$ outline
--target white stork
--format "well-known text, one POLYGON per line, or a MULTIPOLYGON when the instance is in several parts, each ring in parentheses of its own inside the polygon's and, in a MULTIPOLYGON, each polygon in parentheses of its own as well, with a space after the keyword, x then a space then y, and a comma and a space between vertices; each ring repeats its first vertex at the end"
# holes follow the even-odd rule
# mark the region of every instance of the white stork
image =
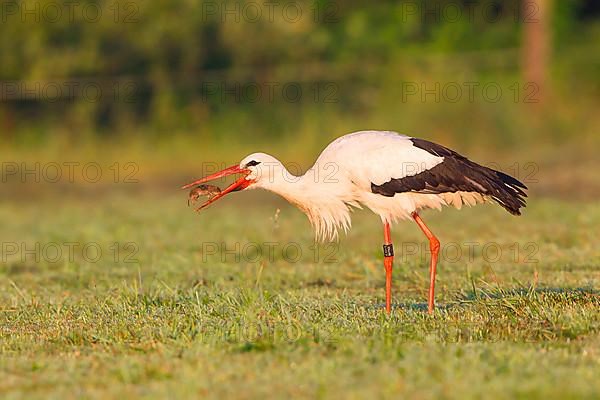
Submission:
POLYGON ((465 204, 469 206, 485 202, 495 202, 514 215, 520 215, 520 208, 525 206, 526 186, 515 178, 501 172, 482 166, 443 146, 421 139, 406 136, 390 131, 361 131, 342 136, 330 143, 319 156, 315 164, 303 176, 295 176, 289 173, 281 162, 272 156, 264 153, 255 153, 246 157, 238 164, 184 186, 185 189, 232 174, 242 175, 235 182, 212 197, 196 210, 199 211, 228 193, 245 189, 260 188, 275 192, 300 208, 308 217, 315 230, 317 240, 332 240, 337 238, 339 229, 348 230, 351 225, 350 210, 355 207, 365 206, 380 216, 384 229, 384 242, 383 249, 386 278, 386 312, 391 311, 391 284, 394 253, 389 225, 403 219, 413 219, 429 240, 431 254, 428 311, 432 312, 434 308, 434 289, 440 242, 417 213, 424 208, 440 209, 444 206, 452 206, 459 209, 465 204))

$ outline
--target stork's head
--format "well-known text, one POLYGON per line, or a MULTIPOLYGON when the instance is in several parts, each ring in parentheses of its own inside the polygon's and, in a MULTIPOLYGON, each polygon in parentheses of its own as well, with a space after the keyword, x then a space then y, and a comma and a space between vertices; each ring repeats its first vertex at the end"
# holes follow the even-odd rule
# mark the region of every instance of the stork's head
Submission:
POLYGON ((183 186, 182 189, 188 189, 195 186, 231 175, 241 175, 236 181, 199 207, 197 210, 201 210, 216 201, 230 192, 243 190, 249 188, 269 188, 277 178, 282 177, 284 172, 287 172, 279 160, 265 153, 254 153, 244 158, 239 164, 232 166, 183 186))

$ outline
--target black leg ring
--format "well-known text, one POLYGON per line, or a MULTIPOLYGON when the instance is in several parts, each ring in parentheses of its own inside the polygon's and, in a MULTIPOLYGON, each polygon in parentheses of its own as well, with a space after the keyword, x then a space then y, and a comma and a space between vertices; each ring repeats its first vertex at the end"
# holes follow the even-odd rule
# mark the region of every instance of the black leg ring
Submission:
POLYGON ((394 256, 393 244, 384 244, 383 247, 383 252, 385 257, 390 257, 394 256))

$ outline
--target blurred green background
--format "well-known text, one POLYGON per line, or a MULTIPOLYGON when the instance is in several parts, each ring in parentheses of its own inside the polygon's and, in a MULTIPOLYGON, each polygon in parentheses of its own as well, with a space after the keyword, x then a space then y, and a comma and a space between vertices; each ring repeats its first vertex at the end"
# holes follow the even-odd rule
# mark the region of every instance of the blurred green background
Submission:
POLYGON ((600 94, 600 6, 592 0, 554 1, 383 1, 367 5, 360 1, 238 2, 204 1, 1 1, 0 30, 0 154, 5 161, 92 160, 102 159, 137 162, 140 177, 157 180, 192 174, 201 161, 235 162, 251 151, 262 150, 307 168, 330 139, 355 130, 384 129, 435 140, 524 178, 535 164, 534 192, 575 196, 593 196, 600 188, 593 174, 597 166, 600 94))

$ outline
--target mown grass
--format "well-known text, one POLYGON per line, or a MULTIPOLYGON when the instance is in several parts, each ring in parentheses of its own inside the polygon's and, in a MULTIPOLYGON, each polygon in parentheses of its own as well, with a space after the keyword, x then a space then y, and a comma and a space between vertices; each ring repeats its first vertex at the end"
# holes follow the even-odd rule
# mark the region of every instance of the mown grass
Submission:
POLYGON ((436 314, 424 313, 427 282, 427 248, 419 230, 409 222, 393 227, 397 253, 394 281, 394 310, 388 318, 382 311, 384 277, 381 259, 381 228, 376 216, 363 212, 355 214, 353 231, 336 245, 314 246, 309 225, 301 213, 264 193, 237 194, 197 216, 185 206, 185 193, 131 192, 0 202, 2 255, 0 275, 0 392, 3 398, 215 397, 255 398, 288 396, 334 398, 400 397, 421 398, 597 398, 600 392, 600 298, 598 293, 600 258, 597 241, 600 207, 593 203, 571 204, 566 201, 533 199, 522 218, 513 218, 498 207, 486 206, 461 211, 429 212, 423 216, 446 246, 439 269, 436 314), (102 248, 102 256, 82 254, 82 246, 93 242, 102 248), (21 246, 16 254, 7 254, 7 243, 21 246), (62 257, 55 258, 50 242, 62 248, 62 257), (66 243, 75 243, 72 258, 66 251, 66 243))

